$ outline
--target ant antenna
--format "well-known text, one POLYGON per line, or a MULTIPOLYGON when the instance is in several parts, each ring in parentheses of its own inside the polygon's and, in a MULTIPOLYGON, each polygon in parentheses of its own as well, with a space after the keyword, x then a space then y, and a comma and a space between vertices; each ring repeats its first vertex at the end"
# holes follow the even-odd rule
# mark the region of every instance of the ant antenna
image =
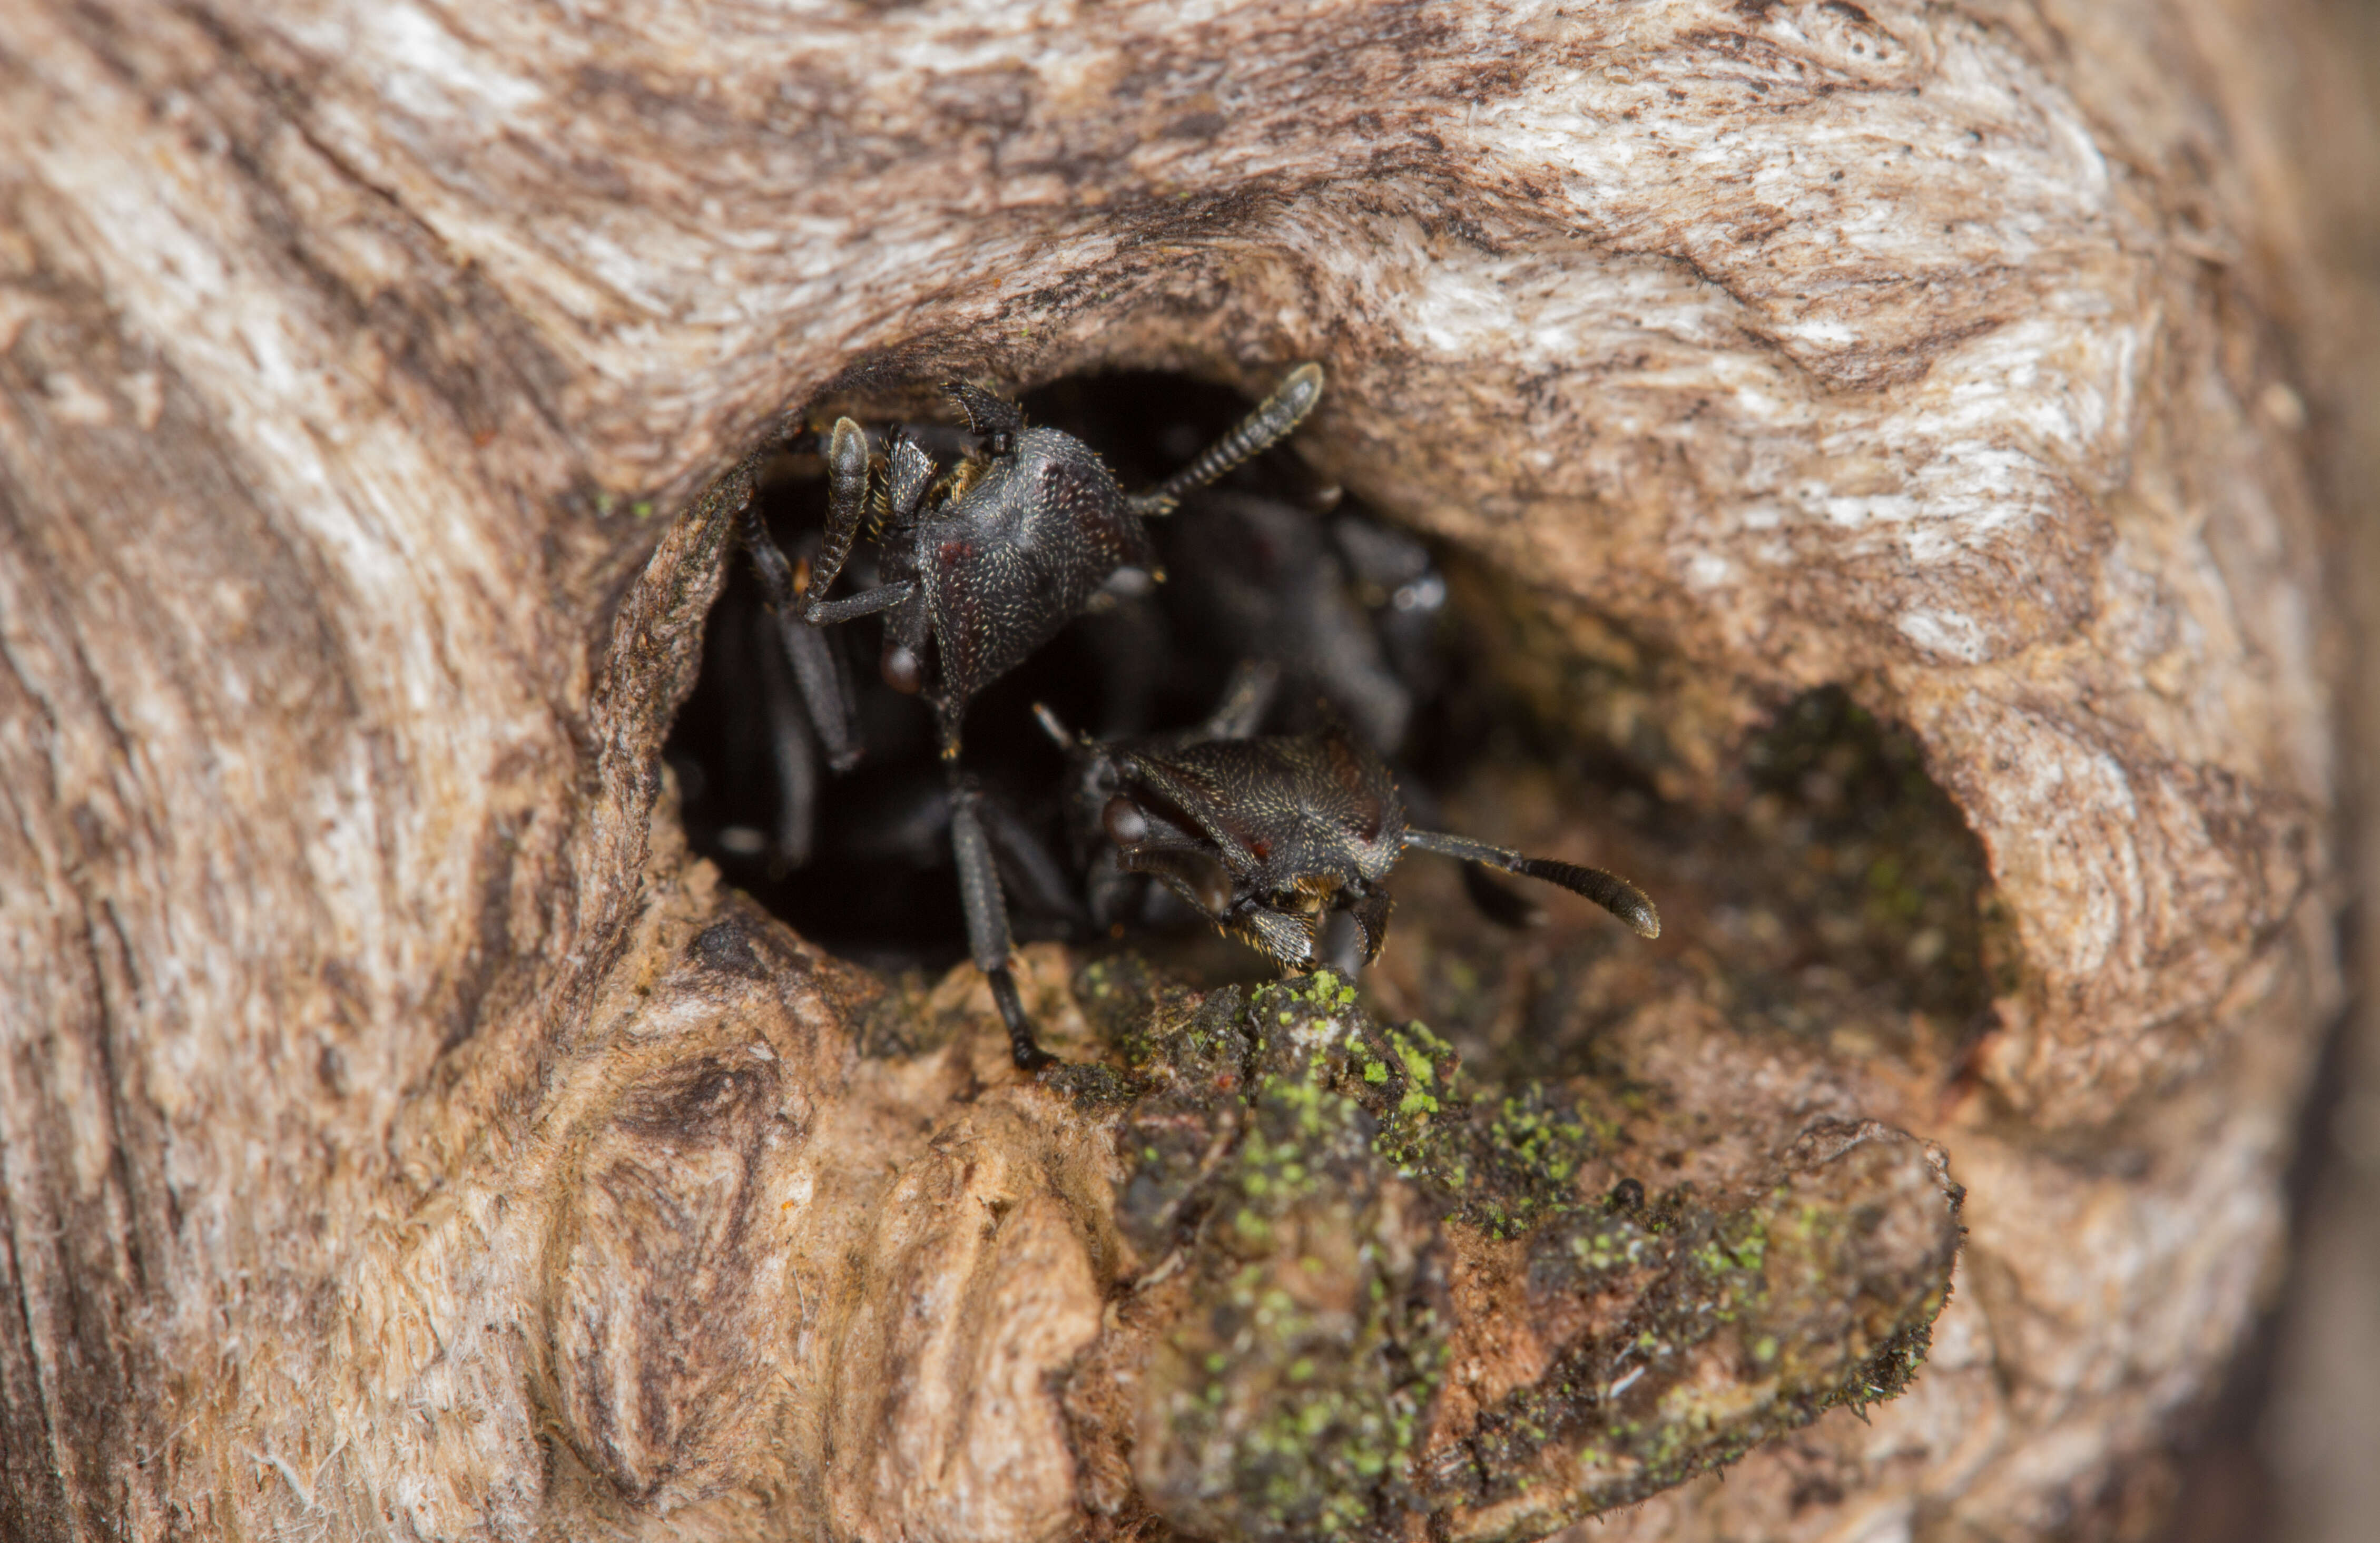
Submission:
POLYGON ((1402 839, 1403 847, 1432 852, 1557 884, 1606 908, 1647 940, 1659 937, 1660 917, 1651 900, 1633 884, 1609 872, 1552 859, 1526 857, 1515 852, 1451 833, 1407 830, 1402 839))

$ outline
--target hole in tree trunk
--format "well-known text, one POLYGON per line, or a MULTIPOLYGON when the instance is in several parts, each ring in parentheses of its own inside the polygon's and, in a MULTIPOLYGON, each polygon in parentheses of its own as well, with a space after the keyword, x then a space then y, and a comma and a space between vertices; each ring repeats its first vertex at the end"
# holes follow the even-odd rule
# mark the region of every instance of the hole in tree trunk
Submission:
MULTIPOLYGON (((1396 870, 1398 905, 1380 963, 1366 978, 1378 1006, 1422 1019, 1505 1073, 1549 1074, 1590 1056, 1599 1029, 1651 993, 1647 969, 1709 976, 1746 1026, 1949 1067, 1982 1022, 1997 982, 1998 930, 1980 848, 1948 796, 1926 777, 1914 740, 1830 686, 1785 704, 1698 792, 1664 798, 1676 754, 1663 728, 1660 691, 1608 650, 1580 640, 1565 605, 1386 522, 1325 485, 1291 447, 1276 448, 1152 525, 1165 580, 1081 617, 969 708, 964 764, 1078 886, 1077 855, 1069 850, 1059 792, 1065 760, 1035 722, 1035 704, 1106 736, 1184 729, 1214 706, 1242 657, 1270 656, 1284 669, 1267 732, 1314 728, 1328 710, 1368 737, 1394 768, 1417 823, 1609 869, 1635 880, 1667 919, 1661 942, 1648 945, 1586 904, 1524 881, 1505 881, 1551 918, 1516 930, 1482 913, 1453 863, 1414 854, 1396 870)), ((929 710, 879 675, 881 622, 868 618, 826 630, 855 687, 865 761, 841 776, 771 749, 802 710, 748 564, 739 554, 710 623, 702 674, 666 748, 693 846, 802 934, 876 969, 941 971, 966 956, 949 820, 929 710), (807 772, 815 785, 807 855, 788 827, 787 789, 807 772)), ((1220 435, 1251 404, 1223 388, 1153 372, 1061 380, 1024 399, 1027 420, 1074 432, 1098 450, 1126 490, 1147 487, 1220 435)), ((1269 965, 1167 897, 1097 936, 1013 874, 1005 881, 1019 942, 1062 938, 1090 951, 1129 946, 1197 985, 1269 977, 1269 965)), ((781 455, 763 473, 759 502, 777 541, 792 555, 814 550, 827 505, 823 460, 816 453, 781 455)), ((971 442, 947 420, 917 425, 946 465, 971 442)), ((838 595, 871 579, 865 540, 838 595)))

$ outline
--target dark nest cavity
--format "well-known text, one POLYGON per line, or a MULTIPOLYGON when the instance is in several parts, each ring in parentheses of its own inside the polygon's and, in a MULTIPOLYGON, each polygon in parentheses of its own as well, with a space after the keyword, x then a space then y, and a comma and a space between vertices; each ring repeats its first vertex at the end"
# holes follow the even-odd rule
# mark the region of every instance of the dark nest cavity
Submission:
MULTIPOLYGON (((1580 1056, 1625 1002, 1609 1000, 1607 962, 1633 948, 1652 969, 1707 974, 1752 1018, 1791 1035, 1853 1035, 1861 1048, 1953 1061, 1994 993, 1995 928, 1979 846, 1907 735, 1830 687, 1781 704, 1770 728, 1734 750, 1734 772, 1715 799, 1663 799, 1659 744, 1611 742, 1578 700, 1605 687, 1601 661, 1562 658, 1557 604, 1388 522, 1309 468, 1293 438, 1153 524, 1164 582, 1123 585, 972 705, 965 721, 965 765, 1040 857, 1012 852, 1001 866, 1017 941, 1062 940, 1092 952, 1130 946, 1197 987, 1268 977, 1266 962, 1160 892, 1131 923, 1094 935, 1081 908, 1079 855, 1069 851, 1059 797, 1066 759, 1036 722, 1035 705, 1108 737, 1185 728, 1211 711, 1241 661, 1271 660, 1282 674, 1266 732, 1300 733, 1334 714, 1381 751, 1416 821, 1618 869, 1650 893, 1670 924, 1654 945, 1566 896, 1553 905, 1438 858, 1409 857, 1390 881, 1399 902, 1374 986, 1474 1053, 1536 1073, 1580 1056), (1556 721, 1539 690, 1549 662, 1568 686, 1556 721)), ((691 844, 799 933, 882 972, 941 971, 967 955, 931 712, 879 678, 877 617, 825 630, 855 688, 865 761, 839 776, 823 764, 749 565, 738 555, 709 624, 702 673, 666 747, 691 844)), ((1027 420, 1069 431, 1097 449, 1126 488, 1150 486, 1212 441, 1250 407, 1235 392, 1173 375, 1130 373, 1067 379, 1023 396, 1027 420)), ((774 538, 791 554, 813 550, 826 513, 826 473, 815 445, 798 440, 763 469, 758 498, 774 538)), ((971 443, 953 419, 907 422, 946 460, 971 443)), ((864 541, 846 589, 870 581, 864 541)), ((864 418, 873 438, 896 420, 864 418)))

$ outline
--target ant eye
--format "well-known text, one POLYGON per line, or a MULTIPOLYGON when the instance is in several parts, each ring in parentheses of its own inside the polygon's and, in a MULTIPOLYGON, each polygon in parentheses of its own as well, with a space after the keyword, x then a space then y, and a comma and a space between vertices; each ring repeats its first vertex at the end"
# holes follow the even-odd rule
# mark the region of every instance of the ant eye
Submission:
POLYGON ((880 662, 880 673, 885 684, 892 689, 905 695, 917 695, 921 687, 921 669, 917 654, 905 647, 894 645, 885 649, 880 662))
POLYGON ((1102 823, 1107 833, 1119 846, 1133 846, 1146 839, 1149 831, 1148 819, 1128 798, 1119 796, 1109 799, 1102 811, 1102 823))

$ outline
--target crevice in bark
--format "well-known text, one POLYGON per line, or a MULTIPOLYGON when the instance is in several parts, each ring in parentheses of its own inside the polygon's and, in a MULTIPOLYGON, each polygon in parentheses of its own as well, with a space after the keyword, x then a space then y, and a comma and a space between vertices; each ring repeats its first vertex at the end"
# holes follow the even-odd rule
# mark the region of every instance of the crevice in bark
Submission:
MULTIPOLYGON (((1838 686, 1813 689, 1742 728, 1711 723, 1694 664, 1640 640, 1577 601, 1535 590, 1444 542, 1424 542, 1433 584, 1451 575, 1451 599, 1406 659, 1411 728, 1390 751, 1409 791, 1434 807, 1469 788, 1477 820, 1498 824, 1500 793, 1550 806, 1561 843, 1627 853, 1623 866, 1698 924, 1735 1010, 1788 1036, 1876 1038, 1946 1079, 1991 1022, 1991 1002, 2017 988, 2019 952, 1990 890, 1985 857, 1954 800, 1927 775, 1921 745, 1838 686)), ((763 648, 774 646, 744 557, 733 549, 699 676, 669 740, 693 847, 806 936, 880 969, 948 968, 965 951, 928 711, 874 679, 876 622, 830 633, 856 685, 868 760, 845 778, 818 766, 820 853, 794 867, 774 849, 782 780, 770 754, 763 648)), ((1216 577, 1196 565, 1277 560, 1254 547, 1196 541, 1195 507, 1160 528, 1174 577, 1123 626, 1111 612, 1079 622, 983 698, 969 717, 966 766, 1020 814, 1062 864, 1072 864, 1053 793, 1064 761, 1030 720, 1029 705, 1046 702, 1072 724, 1123 721, 1141 733, 1179 727, 1202 716, 1239 657, 1261 654, 1270 638, 1237 635, 1200 600, 1216 577)), ((1247 408, 1239 394, 1177 374, 1129 373, 1064 378, 1025 394, 1029 418, 1084 436, 1130 486, 1153 481, 1247 408)), ((1498 960, 1524 938, 1472 917, 1437 926, 1457 905, 1410 906, 1397 931, 1434 932, 1439 979, 1407 1007, 1477 1049, 1495 1038, 1474 992, 1451 988, 1442 976, 1510 975, 1498 960)), ((1272 501, 1344 595, 1363 588, 1328 541, 1332 518, 1378 519, 1287 451, 1235 476, 1226 492, 1272 501)), ((763 463, 756 496, 783 544, 795 551, 824 518, 824 472, 814 454, 780 454, 763 463)), ((1610 1010, 1560 985, 1530 991, 1528 1037, 1502 1036, 1519 1072, 1559 1073, 1581 1045, 1548 1012, 1589 1020, 1610 1010)), ((1155 947, 1208 984, 1263 978, 1262 962, 1229 948, 1183 949, 1140 930, 1126 946, 1155 947)), ((1079 929, 1011 893, 1019 937, 1086 939, 1079 929)), ((894 402, 938 416, 928 387, 880 395, 871 420, 895 421, 894 402)), ((1538 950, 1526 968, 1574 985, 1584 966, 1538 950)), ((1582 942, 1598 958, 1609 942, 1589 931, 1582 942)))

